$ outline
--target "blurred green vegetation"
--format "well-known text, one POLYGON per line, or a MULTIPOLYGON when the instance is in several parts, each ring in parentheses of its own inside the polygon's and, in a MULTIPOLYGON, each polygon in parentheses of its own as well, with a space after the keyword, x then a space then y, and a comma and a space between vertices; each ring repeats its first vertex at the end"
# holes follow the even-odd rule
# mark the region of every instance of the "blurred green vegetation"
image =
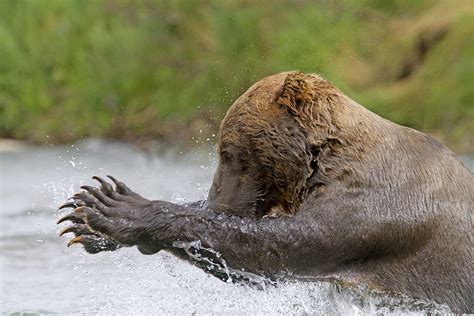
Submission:
POLYGON ((455 147, 472 152, 474 129, 474 40, 474 6, 471 0, 422 0, 284 1, 262 0, 184 1, 56 0, 0 0, 0 136, 27 140, 39 143, 73 141, 84 136, 124 138, 174 136, 173 125, 165 122, 188 122, 182 128, 193 126, 189 122, 209 110, 219 119, 232 102, 254 82, 269 74, 292 69, 320 73, 358 102, 393 121, 436 134, 455 147))

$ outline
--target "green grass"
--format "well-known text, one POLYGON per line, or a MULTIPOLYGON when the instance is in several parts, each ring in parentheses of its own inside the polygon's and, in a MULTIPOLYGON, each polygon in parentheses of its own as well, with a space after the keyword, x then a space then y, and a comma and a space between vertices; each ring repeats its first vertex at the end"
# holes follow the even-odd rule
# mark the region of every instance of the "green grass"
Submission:
POLYGON ((16 1, 0 0, 0 136, 22 139, 40 143, 73 141, 82 137, 122 137, 158 136, 163 134, 163 123, 169 119, 187 121, 199 112, 210 108, 218 117, 251 84, 262 77, 280 71, 295 69, 319 73, 332 81, 350 96, 389 119, 417 128, 440 134, 455 145, 473 134, 473 28, 472 10, 464 10, 466 1, 405 0, 399 1, 366 0, 362 1, 257 1, 117 1, 40 0, 16 1), (402 66, 415 54, 418 39, 431 28, 437 28, 436 7, 444 5, 442 12, 461 12, 447 22, 447 34, 430 49, 410 76, 400 81, 397 77, 402 66), (435 23, 417 29, 416 24, 431 14, 435 23))

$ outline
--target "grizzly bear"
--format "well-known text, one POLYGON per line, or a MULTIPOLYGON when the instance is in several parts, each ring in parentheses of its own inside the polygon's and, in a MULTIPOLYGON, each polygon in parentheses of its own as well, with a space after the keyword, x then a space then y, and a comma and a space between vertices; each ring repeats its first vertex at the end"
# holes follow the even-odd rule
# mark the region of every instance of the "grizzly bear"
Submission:
POLYGON ((474 312, 473 273, 473 241, 474 177, 450 150, 429 136, 412 129, 395 124, 374 114, 346 96, 328 81, 317 75, 298 72, 285 72, 268 77, 256 83, 231 106, 221 124, 218 136, 217 152, 219 160, 213 183, 206 201, 183 205, 145 199, 111 176, 115 187, 97 176, 100 187, 83 186, 70 202, 60 206, 76 209, 59 220, 73 222, 62 234, 70 232, 76 235, 68 244, 81 243, 89 253, 118 249, 123 246, 137 246, 142 253, 152 254, 165 249, 226 281, 246 280, 248 275, 258 275, 270 279, 292 278, 309 280, 326 279, 344 280, 356 284, 365 284, 374 289, 447 304, 455 312, 474 312))

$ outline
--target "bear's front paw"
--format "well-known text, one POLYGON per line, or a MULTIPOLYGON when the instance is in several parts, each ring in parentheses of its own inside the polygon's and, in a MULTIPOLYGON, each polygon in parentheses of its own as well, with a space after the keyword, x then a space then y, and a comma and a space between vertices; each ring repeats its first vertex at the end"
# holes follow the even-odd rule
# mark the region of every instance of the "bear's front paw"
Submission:
POLYGON ((113 177, 108 176, 115 184, 115 189, 111 184, 99 177, 92 177, 100 183, 100 187, 82 186, 82 191, 74 195, 71 202, 68 202, 60 206, 60 209, 73 207, 74 211, 61 218, 57 224, 67 221, 72 222, 72 225, 63 230, 60 235, 68 233, 74 233, 76 237, 69 242, 68 246, 77 243, 83 244, 86 251, 90 253, 96 253, 102 251, 110 251, 118 249, 121 245, 130 246, 137 244, 137 239, 140 235, 139 230, 135 225, 140 218, 140 207, 151 202, 140 196, 131 190, 124 184, 113 177))
MULTIPOLYGON (((77 243, 82 244, 87 252, 93 254, 103 251, 113 251, 121 247, 119 243, 112 239, 97 232, 94 232, 85 222, 79 212, 73 212, 61 218, 57 223, 58 224, 68 221, 72 222, 72 224, 61 231, 60 236, 68 233, 72 233, 76 236, 68 242, 68 247, 77 243)), ((79 208, 76 204, 71 202, 62 205, 60 208, 72 207, 79 208)))

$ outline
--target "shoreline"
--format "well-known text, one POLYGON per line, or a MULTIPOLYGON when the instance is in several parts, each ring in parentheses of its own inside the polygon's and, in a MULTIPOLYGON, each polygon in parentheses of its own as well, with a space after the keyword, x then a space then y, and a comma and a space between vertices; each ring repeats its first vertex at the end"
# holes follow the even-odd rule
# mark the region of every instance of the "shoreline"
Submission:
MULTIPOLYGON (((198 134, 194 135, 191 132, 181 131, 181 134, 165 135, 157 137, 145 136, 133 138, 99 137, 82 137, 69 142, 53 142, 55 141, 41 143, 18 139, 0 137, 0 153, 21 151, 29 148, 36 147, 64 146, 82 143, 95 140, 107 143, 120 143, 130 145, 141 151, 153 153, 160 155, 172 152, 190 152, 201 149, 204 147, 211 149, 215 146, 217 132, 200 129, 198 134)), ((459 144, 454 144, 443 141, 443 137, 437 135, 427 134, 433 137, 454 152, 457 157, 474 157, 474 147, 467 139, 459 144)))

